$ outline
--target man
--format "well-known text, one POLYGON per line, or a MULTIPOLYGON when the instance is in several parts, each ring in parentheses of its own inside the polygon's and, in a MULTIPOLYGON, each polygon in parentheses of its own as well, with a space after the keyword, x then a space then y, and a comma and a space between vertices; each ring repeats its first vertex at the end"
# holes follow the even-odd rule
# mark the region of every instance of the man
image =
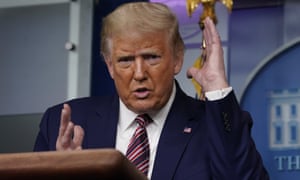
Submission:
POLYGON ((250 134, 252 122, 250 115, 240 109, 235 97, 234 93, 226 80, 222 49, 219 36, 212 21, 208 17, 205 21, 204 37, 207 47, 205 48, 206 58, 202 69, 190 68, 187 73, 189 77, 193 77, 202 87, 206 97, 205 101, 196 100, 186 95, 180 88, 174 77, 181 69, 183 63, 184 45, 179 33, 177 19, 166 6, 156 3, 139 2, 122 5, 109 15, 103 21, 101 50, 111 76, 115 83, 118 96, 85 98, 70 101, 53 107, 47 110, 40 125, 40 131, 37 138, 34 151, 55 150, 73 150, 114 147, 126 155, 133 144, 130 140, 140 126, 134 119, 139 115, 145 114, 152 119, 142 128, 146 129, 144 146, 149 148, 145 154, 151 155, 145 160, 141 170, 151 179, 223 179, 268 179, 268 176, 250 134))

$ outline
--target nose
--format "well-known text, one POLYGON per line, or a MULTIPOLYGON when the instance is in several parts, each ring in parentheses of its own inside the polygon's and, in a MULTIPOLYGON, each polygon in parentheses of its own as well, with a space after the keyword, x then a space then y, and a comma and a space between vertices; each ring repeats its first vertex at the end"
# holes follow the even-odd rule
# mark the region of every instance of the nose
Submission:
POLYGON ((137 81, 142 81, 146 79, 147 77, 147 68, 145 63, 143 59, 141 58, 136 58, 135 62, 134 71, 134 79, 137 81))

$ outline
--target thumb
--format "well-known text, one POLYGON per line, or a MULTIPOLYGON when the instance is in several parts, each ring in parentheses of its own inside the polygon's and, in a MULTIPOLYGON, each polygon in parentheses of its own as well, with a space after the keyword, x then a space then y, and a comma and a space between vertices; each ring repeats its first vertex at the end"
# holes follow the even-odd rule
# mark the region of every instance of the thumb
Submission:
POLYGON ((187 71, 187 75, 186 73, 187 77, 187 78, 191 79, 192 78, 196 79, 197 75, 198 73, 199 75, 199 69, 194 67, 190 67, 187 71))

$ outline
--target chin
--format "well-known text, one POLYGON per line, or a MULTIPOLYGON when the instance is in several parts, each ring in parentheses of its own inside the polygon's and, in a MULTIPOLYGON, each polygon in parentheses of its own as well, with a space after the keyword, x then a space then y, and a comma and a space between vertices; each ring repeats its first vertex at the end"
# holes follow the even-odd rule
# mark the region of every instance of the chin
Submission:
POLYGON ((147 113, 153 111, 154 107, 152 106, 150 106, 145 104, 137 103, 139 104, 135 104, 134 107, 133 105, 131 109, 135 112, 139 114, 143 113, 147 113))

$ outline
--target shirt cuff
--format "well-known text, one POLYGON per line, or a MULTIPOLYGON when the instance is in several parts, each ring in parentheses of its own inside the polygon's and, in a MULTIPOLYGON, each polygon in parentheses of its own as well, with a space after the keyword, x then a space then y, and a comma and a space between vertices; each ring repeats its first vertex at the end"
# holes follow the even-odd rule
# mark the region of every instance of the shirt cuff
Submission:
POLYGON ((218 90, 211 91, 205 92, 205 97, 210 101, 219 100, 224 98, 232 91, 232 87, 228 87, 226 88, 225 88, 218 90))

